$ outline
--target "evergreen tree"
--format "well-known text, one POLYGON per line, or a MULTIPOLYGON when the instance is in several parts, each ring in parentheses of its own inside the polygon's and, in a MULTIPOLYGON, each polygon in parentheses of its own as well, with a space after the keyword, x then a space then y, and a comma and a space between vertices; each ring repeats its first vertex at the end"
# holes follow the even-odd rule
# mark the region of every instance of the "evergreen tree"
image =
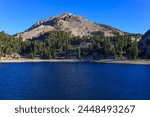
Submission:
POLYGON ((77 58, 80 59, 81 59, 81 51, 79 47, 77 49, 77 58))

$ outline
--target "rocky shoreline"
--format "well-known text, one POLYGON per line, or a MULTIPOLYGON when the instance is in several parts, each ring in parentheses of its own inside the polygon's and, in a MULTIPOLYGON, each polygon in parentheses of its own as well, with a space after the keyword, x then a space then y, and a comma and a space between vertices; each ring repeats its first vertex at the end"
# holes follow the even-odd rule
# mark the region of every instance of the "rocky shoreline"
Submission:
POLYGON ((0 63, 16 63, 31 62, 87 62, 102 63, 107 63, 122 64, 149 64, 150 66, 150 60, 142 60, 144 59, 140 60, 120 60, 108 59, 94 60, 87 60, 89 59, 85 60, 87 59, 82 60, 76 59, 32 59, 23 58, 19 59, 13 59, 9 60, 5 59, 4 61, 4 59, 0 60, 0 63))
POLYGON ((9 60, 0 60, 0 63, 16 63, 29 62, 80 62, 80 60, 76 59, 13 59, 9 60))
POLYGON ((103 63, 108 63, 121 64, 144 64, 147 65, 145 64, 150 65, 150 60, 142 60, 144 59, 140 60, 109 60, 105 59, 107 60, 102 60, 96 61, 94 62, 103 63))

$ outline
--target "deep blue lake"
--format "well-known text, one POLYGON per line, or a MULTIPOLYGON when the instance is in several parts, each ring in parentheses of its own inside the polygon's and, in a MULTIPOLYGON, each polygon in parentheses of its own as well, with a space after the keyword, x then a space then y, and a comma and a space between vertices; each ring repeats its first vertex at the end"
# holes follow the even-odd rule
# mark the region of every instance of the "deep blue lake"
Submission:
POLYGON ((48 63, 41 63, 0 63, 0 99, 16 100, 76 100, 84 100, 82 99, 91 100, 145 100, 150 99, 150 65, 136 65, 116 64, 112 64, 90 63, 60 63, 48 63))

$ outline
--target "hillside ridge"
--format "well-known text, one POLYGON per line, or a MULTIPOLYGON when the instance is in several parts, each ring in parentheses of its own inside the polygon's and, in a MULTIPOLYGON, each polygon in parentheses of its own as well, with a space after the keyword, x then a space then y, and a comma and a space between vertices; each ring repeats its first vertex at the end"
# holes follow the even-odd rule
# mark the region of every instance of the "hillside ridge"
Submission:
POLYGON ((17 37, 22 37, 24 39, 31 39, 47 32, 52 31, 57 31, 61 30, 69 33, 75 36, 93 35, 103 35, 107 37, 115 36, 120 35, 125 35, 126 33, 120 30, 110 26, 103 24, 93 23, 95 22, 90 21, 87 19, 81 16, 78 16, 71 13, 65 13, 63 14, 49 18, 42 20, 34 24, 29 28, 23 32, 17 34, 17 37))

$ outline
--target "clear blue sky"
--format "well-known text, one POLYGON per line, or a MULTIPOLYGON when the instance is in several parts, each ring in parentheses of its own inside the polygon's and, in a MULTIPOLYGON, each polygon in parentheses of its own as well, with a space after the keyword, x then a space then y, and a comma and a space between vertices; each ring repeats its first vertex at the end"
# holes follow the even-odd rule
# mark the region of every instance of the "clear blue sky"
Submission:
POLYGON ((4 30, 6 32, 10 34, 14 34, 18 32, 21 32, 28 28, 33 24, 40 20, 54 16, 66 12, 70 12, 76 15, 80 15, 94 22, 105 24, 112 26, 113 26, 127 32, 138 33, 143 33, 149 29, 150 29, 150 0, 0 0, 0 31, 4 30))

